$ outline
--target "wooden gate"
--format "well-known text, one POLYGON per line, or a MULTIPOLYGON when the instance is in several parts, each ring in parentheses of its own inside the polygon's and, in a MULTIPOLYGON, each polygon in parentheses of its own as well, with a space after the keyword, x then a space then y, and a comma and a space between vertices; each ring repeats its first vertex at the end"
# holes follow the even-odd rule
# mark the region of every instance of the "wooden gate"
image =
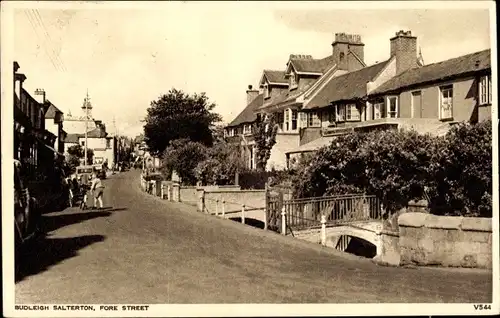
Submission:
POLYGON ((269 186, 266 182, 266 220, 265 229, 280 232, 281 228, 281 213, 283 206, 285 200, 291 200, 291 189, 287 187, 279 186, 269 186))

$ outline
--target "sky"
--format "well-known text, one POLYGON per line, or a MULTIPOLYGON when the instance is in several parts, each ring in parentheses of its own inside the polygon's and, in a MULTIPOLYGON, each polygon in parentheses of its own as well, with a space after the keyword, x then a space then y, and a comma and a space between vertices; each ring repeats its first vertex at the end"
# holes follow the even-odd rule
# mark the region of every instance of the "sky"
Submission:
POLYGON ((23 86, 32 94, 36 88, 44 88, 49 100, 65 113, 80 114, 82 102, 88 89, 93 107, 94 118, 103 120, 110 132, 114 132, 113 119, 119 134, 134 136, 142 131, 143 120, 150 103, 173 88, 181 89, 190 94, 205 92, 225 121, 230 122, 246 105, 246 90, 249 85, 258 86, 263 69, 284 69, 290 54, 309 54, 316 58, 330 56, 335 33, 343 32, 361 35, 365 48, 365 62, 369 65, 389 58, 389 40, 397 30, 411 30, 427 64, 492 47, 490 43, 490 14, 480 3, 468 7, 452 8, 458 3, 450 1, 438 8, 428 3, 415 4, 418 9, 408 9, 408 3, 391 2, 387 5, 331 3, 253 3, 249 2, 191 3, 180 2, 143 5, 137 7, 133 2, 102 5, 89 3, 79 6, 76 1, 70 5, 63 3, 34 7, 35 1, 13 12, 14 29, 13 57, 20 65, 20 71, 28 77, 23 86))

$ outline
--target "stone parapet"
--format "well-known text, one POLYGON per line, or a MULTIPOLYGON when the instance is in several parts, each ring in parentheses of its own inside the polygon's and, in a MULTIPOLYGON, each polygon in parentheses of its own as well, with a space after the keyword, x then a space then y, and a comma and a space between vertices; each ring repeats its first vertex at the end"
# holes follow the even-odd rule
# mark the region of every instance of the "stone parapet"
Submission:
POLYGON ((400 215, 398 220, 399 226, 401 265, 411 264, 422 265, 437 265, 453 267, 492 268, 492 220, 488 218, 480 218, 437 216, 424 213, 405 213, 400 215))

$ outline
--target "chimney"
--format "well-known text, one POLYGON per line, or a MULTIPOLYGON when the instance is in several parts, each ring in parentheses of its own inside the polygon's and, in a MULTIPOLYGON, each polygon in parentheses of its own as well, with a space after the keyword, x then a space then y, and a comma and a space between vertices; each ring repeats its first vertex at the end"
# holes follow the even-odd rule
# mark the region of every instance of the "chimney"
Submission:
POLYGON ((254 90, 252 85, 248 85, 248 90, 246 91, 247 97, 247 105, 249 105, 259 94, 259 90, 254 90))
POLYGON ((418 66, 417 59, 417 37, 411 35, 411 31, 405 31, 401 30, 396 33, 394 37, 390 39, 390 47, 391 57, 396 57, 396 74, 399 74, 407 70, 418 66))
POLYGON ((34 97, 37 101, 39 103, 43 105, 45 104, 46 98, 45 99, 46 94, 44 90, 42 89, 36 89, 34 93, 35 96, 34 97))
POLYGON ((359 69, 363 67, 359 62, 358 57, 364 64, 364 45, 362 42, 361 36, 356 34, 336 33, 335 36, 335 40, 332 44, 333 49, 332 54, 333 58, 339 69, 349 71, 354 71, 359 69), (353 54, 349 54, 350 52, 354 53, 357 57, 353 56, 353 54))

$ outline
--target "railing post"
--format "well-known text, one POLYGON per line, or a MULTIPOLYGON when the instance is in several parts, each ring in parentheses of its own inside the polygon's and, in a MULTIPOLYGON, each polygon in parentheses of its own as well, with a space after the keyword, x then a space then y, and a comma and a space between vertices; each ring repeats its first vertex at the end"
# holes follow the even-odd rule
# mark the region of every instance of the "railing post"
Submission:
POLYGON ((225 200, 222 200, 222 217, 225 218, 225 200))
POLYGON ((321 215, 321 244, 324 246, 326 246, 326 217, 325 215, 321 215))
POLYGON ((244 225, 245 223, 245 206, 243 203, 242 208, 241 221, 244 225))
POLYGON ((204 189, 202 189, 198 191, 199 198, 198 203, 198 210, 203 213, 205 210, 205 193, 204 189))
POLYGON ((219 203, 219 199, 216 199, 216 202, 215 215, 218 216, 219 203))
POLYGON ((286 235, 286 213, 285 206, 282 207, 281 218, 281 233, 282 235, 286 235))
POLYGON ((165 199, 165 185, 162 181, 161 184, 161 195, 160 193, 161 199, 165 199))

